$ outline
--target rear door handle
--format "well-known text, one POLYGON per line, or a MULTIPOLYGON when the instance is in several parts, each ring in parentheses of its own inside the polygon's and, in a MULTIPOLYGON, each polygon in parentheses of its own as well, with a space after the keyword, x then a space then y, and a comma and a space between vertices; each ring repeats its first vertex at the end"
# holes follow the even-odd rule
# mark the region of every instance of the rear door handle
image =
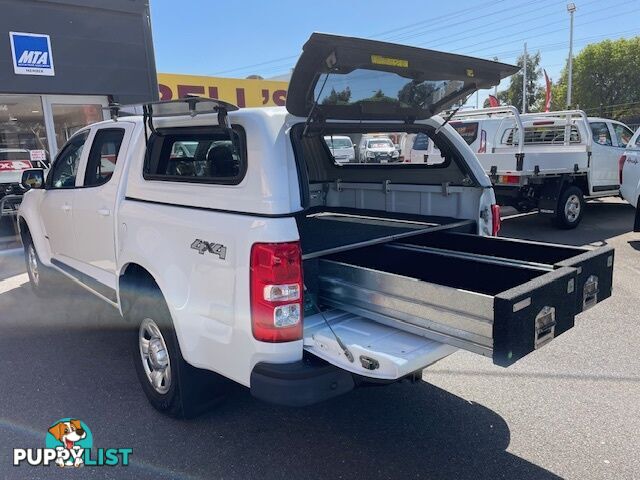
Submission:
POLYGON ((111 213, 110 209, 104 208, 102 208, 97 210, 97 213, 102 216, 109 216, 111 213))

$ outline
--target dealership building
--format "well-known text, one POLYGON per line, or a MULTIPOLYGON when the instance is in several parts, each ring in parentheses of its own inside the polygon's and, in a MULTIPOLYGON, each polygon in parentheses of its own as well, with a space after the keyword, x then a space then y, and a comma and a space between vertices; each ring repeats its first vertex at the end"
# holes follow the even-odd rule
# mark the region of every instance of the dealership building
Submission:
POLYGON ((0 0, 0 125, 0 160, 17 151, 30 155, 32 159, 51 158, 74 132, 86 125, 103 119, 108 102, 135 103, 158 99, 158 86, 153 48, 148 0, 0 0))

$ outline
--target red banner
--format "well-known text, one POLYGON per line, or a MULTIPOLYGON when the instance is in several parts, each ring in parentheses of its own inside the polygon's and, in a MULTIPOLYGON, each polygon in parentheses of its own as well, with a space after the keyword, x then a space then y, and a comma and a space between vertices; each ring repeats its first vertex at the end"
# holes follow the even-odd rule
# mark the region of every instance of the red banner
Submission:
POLYGON ((549 112, 550 110, 551 103, 552 97, 551 85, 551 81, 547 74, 546 70, 543 70, 544 75, 545 79, 546 88, 545 97, 545 112, 549 112))

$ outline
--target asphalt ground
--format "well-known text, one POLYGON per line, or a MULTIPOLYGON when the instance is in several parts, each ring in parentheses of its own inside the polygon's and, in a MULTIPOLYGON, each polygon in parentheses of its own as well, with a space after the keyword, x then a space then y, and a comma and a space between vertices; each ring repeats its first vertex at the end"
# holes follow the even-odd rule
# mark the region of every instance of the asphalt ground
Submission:
POLYGON ((556 231, 545 217, 535 214, 513 216, 504 220, 501 235, 576 245, 608 243, 616 248, 613 297, 579 316, 577 326, 509 368, 494 367, 490 359, 460 351, 424 371, 423 382, 361 389, 312 407, 295 409, 272 406, 253 399, 245 388, 234 387, 224 402, 195 419, 184 421, 169 419, 150 408, 140 388, 131 363, 131 334, 113 309, 79 288, 61 286, 61 297, 46 301, 35 296, 28 286, 21 252, 13 249, 0 254, 0 478, 14 479, 49 478, 230 478, 311 478, 536 479, 559 478, 588 479, 640 479, 640 234, 631 233, 634 210, 617 199, 589 203, 583 223, 574 231, 556 231), (12 466, 12 448, 43 448, 47 427, 63 416, 80 418, 90 426, 96 447, 133 448, 130 467, 83 467, 75 470, 51 467, 12 466))

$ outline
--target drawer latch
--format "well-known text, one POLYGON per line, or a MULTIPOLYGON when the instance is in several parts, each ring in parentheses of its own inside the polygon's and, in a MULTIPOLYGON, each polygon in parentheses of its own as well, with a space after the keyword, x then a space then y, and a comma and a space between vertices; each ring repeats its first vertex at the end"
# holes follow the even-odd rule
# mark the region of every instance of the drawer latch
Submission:
POLYGON ((598 284, 598 277, 594 275, 590 275, 584 285, 583 292, 583 311, 597 304, 598 300, 598 295, 599 291, 598 284))
POLYGON ((553 339, 555 335, 555 328, 556 324, 555 317, 555 308, 553 307, 545 306, 538 314, 535 319, 535 336, 534 349, 538 349, 553 339))

